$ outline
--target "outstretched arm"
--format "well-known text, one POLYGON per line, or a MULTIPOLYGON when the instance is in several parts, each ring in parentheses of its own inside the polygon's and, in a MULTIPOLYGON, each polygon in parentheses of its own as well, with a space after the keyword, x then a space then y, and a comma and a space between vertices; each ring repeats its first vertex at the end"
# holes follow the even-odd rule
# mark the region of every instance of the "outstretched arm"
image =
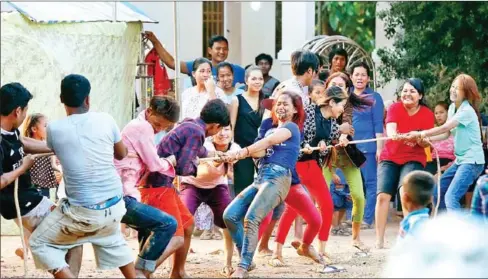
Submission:
POLYGON ((283 142, 290 138, 292 134, 290 130, 285 128, 278 128, 273 134, 260 140, 249 146, 236 152, 236 157, 241 158, 245 158, 250 156, 250 154, 254 154, 260 151, 264 150, 269 147, 283 142))
POLYGON ((37 140, 30 138, 21 136, 20 139, 23 145, 24 151, 27 153, 33 154, 44 153, 48 153, 53 152, 44 141, 37 140))
MULTIPOLYGON (((145 31, 145 34, 147 38, 151 41, 159 57, 163 62, 166 65, 170 68, 174 70, 175 68, 175 60, 171 54, 166 50, 158 39, 153 32, 149 31, 145 31)), ((189 72, 185 62, 181 61, 180 64, 180 72, 186 74, 190 73, 189 72)))

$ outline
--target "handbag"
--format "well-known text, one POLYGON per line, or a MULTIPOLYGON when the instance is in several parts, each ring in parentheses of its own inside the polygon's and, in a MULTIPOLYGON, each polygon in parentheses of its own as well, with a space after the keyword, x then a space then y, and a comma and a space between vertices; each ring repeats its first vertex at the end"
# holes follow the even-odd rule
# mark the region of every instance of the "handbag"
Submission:
MULTIPOLYGON (((357 148, 356 144, 346 145, 345 150, 347 155, 353 164, 358 168, 359 168, 366 162, 366 158, 362 151, 361 151, 357 148)), ((348 136, 348 140, 351 141, 353 140, 351 136, 348 136)))

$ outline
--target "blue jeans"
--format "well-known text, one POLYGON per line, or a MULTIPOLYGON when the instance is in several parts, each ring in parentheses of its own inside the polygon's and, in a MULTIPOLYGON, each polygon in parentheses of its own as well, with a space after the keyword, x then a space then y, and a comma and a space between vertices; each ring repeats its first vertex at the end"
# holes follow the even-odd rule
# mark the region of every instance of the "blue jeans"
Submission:
POLYGON ((121 223, 124 223, 128 226, 138 231, 139 245, 139 254, 135 264, 136 269, 152 272, 156 271, 156 261, 161 256, 177 229, 177 222, 175 218, 154 207, 138 202, 135 198, 125 195, 124 200, 127 212, 122 219, 121 223))
MULTIPOLYGON (((439 208, 442 209, 447 208, 447 210, 457 210, 461 208, 460 200, 466 193, 471 185, 477 180, 484 168, 484 164, 461 164, 453 163, 444 173, 441 177, 440 185, 441 191, 439 208)), ((437 204, 438 192, 437 186, 434 190, 434 204, 437 204)))
POLYGON ((266 164, 259 169, 258 175, 253 184, 244 189, 229 205, 226 209, 223 215, 224 221, 241 255, 241 259, 238 266, 245 269, 250 267, 258 241, 258 234, 259 226, 264 218, 276 207, 285 200, 291 185, 291 171, 276 164, 266 164))
POLYGON ((376 153, 364 153, 367 160, 360 170, 363 177, 364 190, 366 201, 363 218, 364 222, 370 225, 374 222, 376 201, 377 193, 377 168, 376 153))

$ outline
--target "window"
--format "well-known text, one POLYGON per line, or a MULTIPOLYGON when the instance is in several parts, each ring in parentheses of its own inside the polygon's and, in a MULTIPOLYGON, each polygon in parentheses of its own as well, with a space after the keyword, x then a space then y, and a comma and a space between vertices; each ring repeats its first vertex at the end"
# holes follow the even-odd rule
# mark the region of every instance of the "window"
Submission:
POLYGON ((217 35, 224 35, 224 1, 203 1, 203 43, 202 56, 209 58, 208 51, 207 53, 208 42, 212 36, 217 35))

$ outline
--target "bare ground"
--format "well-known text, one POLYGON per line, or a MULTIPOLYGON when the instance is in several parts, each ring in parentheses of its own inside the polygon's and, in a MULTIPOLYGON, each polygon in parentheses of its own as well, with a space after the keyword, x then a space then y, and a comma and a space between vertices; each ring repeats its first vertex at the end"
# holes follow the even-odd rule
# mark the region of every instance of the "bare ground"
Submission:
MULTIPOLYGON (((379 278, 389 250, 379 250, 374 248, 374 230, 364 230, 362 234, 362 241, 371 248, 370 255, 366 257, 359 257, 355 256, 356 249, 351 246, 351 238, 342 236, 331 236, 327 248, 334 261, 334 265, 346 268, 344 272, 328 274, 321 274, 317 272, 321 266, 297 255, 294 249, 288 244, 291 240, 290 236, 284 248, 284 255, 287 267, 276 268, 270 267, 267 263, 268 259, 255 255, 257 269, 251 272, 250 277, 258 278, 379 278)), ((220 272, 224 259, 223 253, 211 253, 219 249, 223 249, 223 240, 201 240, 195 237, 192 241, 192 248, 195 252, 188 256, 187 270, 192 277, 201 278, 223 278, 220 272)), ((23 277, 23 261, 14 254, 15 249, 21 246, 19 236, 1 236, 1 278, 23 277)), ((96 269, 93 252, 89 245, 85 245, 82 268, 80 274, 80 278, 112 278, 121 277, 121 273, 117 270, 100 271, 96 269)), ((47 272, 35 269, 31 258, 28 265, 29 272, 28 277, 33 278, 53 278, 47 272)), ((388 225, 386 236, 387 246, 391 246, 395 240, 398 229, 398 223, 396 222, 388 225)), ((156 278, 168 278, 168 273, 166 267, 160 267, 156 272, 156 278)), ((136 239, 131 239, 129 243, 134 252, 134 257, 137 253, 138 246, 136 239)), ((234 256, 233 261, 234 267, 237 263, 238 257, 234 256)), ((270 249, 274 246, 273 238, 270 242, 270 249)))

